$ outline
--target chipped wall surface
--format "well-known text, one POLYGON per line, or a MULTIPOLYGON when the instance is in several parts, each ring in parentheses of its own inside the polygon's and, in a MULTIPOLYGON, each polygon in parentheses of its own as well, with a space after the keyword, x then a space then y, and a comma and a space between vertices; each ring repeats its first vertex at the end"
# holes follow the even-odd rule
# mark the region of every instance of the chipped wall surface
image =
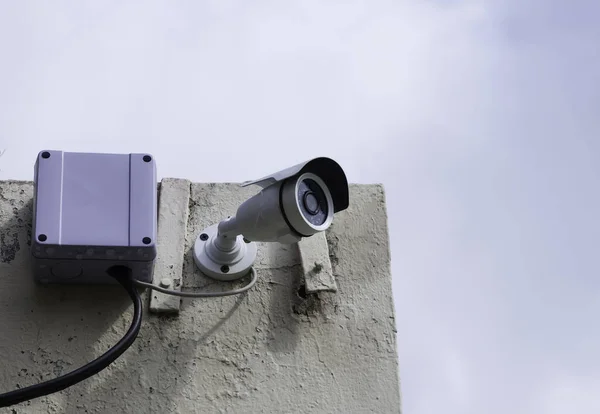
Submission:
MULTIPOLYGON (((260 244, 256 267, 260 278, 255 287, 242 296, 205 299, 183 299, 179 315, 158 316, 146 312, 140 334, 133 346, 111 366, 99 374, 60 393, 3 409, 0 413, 273 413, 397 413, 401 411, 386 213, 382 186, 352 185, 350 209, 337 215, 326 235, 337 292, 305 293, 300 256, 296 245, 260 244)), ((132 308, 128 295, 118 286, 39 286, 33 283, 29 248, 31 232, 32 183, 26 182, 0 182, 0 308, 2 316, 0 343, 0 393, 36 383, 75 369, 115 345, 129 326, 132 308)), ((230 184, 192 184, 183 267, 183 289, 229 289, 232 285, 209 280, 196 269, 190 252, 200 229, 236 212, 237 205, 257 190, 230 184)))

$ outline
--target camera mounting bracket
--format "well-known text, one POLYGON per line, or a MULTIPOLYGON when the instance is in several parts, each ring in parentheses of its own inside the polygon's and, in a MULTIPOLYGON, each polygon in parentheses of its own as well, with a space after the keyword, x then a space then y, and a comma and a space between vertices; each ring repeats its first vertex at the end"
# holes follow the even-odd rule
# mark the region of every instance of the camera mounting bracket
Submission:
POLYGON ((222 281, 233 281, 248 275, 256 259, 257 253, 257 244, 244 239, 242 235, 227 235, 219 234, 219 224, 215 224, 204 229, 197 238, 194 245, 194 261, 203 274, 211 278, 222 281))

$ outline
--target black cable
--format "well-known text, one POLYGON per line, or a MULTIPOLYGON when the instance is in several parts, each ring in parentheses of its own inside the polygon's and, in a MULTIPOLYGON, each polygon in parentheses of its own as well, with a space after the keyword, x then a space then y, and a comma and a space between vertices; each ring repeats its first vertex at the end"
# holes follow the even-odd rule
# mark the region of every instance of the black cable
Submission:
POLYGON ((130 269, 124 266, 115 266, 109 270, 109 274, 116 279, 126 290, 133 302, 134 306, 134 314, 130 328, 120 341, 105 353, 93 361, 76 370, 51 380, 2 394, 0 394, 0 407, 6 407, 61 391, 86 379, 98 373, 107 367, 126 351, 134 342, 140 330, 142 319, 142 300, 134 285, 130 269))

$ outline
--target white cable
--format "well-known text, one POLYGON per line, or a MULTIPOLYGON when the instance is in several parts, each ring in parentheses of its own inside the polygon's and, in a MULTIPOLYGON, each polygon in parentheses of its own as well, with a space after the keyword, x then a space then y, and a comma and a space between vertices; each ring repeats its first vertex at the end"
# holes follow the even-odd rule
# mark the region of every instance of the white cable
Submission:
POLYGON ((247 285, 241 288, 233 290, 216 292, 185 292, 167 289, 161 287, 150 283, 134 280, 134 285, 155 290, 162 293, 176 296, 192 298, 211 297, 220 297, 240 294, 245 292, 254 286, 257 280, 257 274, 254 268, 251 268, 252 279, 247 285))

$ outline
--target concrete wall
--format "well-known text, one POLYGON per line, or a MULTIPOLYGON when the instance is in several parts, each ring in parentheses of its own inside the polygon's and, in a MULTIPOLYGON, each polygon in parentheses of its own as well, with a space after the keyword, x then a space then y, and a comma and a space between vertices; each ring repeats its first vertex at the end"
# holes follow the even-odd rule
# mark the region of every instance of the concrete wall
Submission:
MULTIPOLYGON (((110 367, 96 376, 60 393, 4 409, 0 413, 172 413, 212 412, 217 413, 313 412, 334 413, 400 413, 399 385, 386 213, 382 186, 352 185, 350 209, 337 215, 327 237, 338 291, 305 296, 302 291, 303 276, 297 246, 260 245, 257 266, 260 281, 246 295, 213 299, 183 299, 179 316, 160 316, 146 313, 141 333, 134 345, 110 367)), ((32 184, 28 182, 0 182, 0 311, 3 317, 0 326, 0 392, 35 383, 72 370, 94 358, 118 341, 130 324, 131 308, 129 297, 117 286, 37 286, 33 282, 30 270, 30 257, 32 184)), ((202 228, 234 213, 238 204, 257 190, 230 184, 192 184, 182 281, 186 288, 217 289, 219 284, 203 277, 195 268, 190 252, 194 239, 202 228)))

